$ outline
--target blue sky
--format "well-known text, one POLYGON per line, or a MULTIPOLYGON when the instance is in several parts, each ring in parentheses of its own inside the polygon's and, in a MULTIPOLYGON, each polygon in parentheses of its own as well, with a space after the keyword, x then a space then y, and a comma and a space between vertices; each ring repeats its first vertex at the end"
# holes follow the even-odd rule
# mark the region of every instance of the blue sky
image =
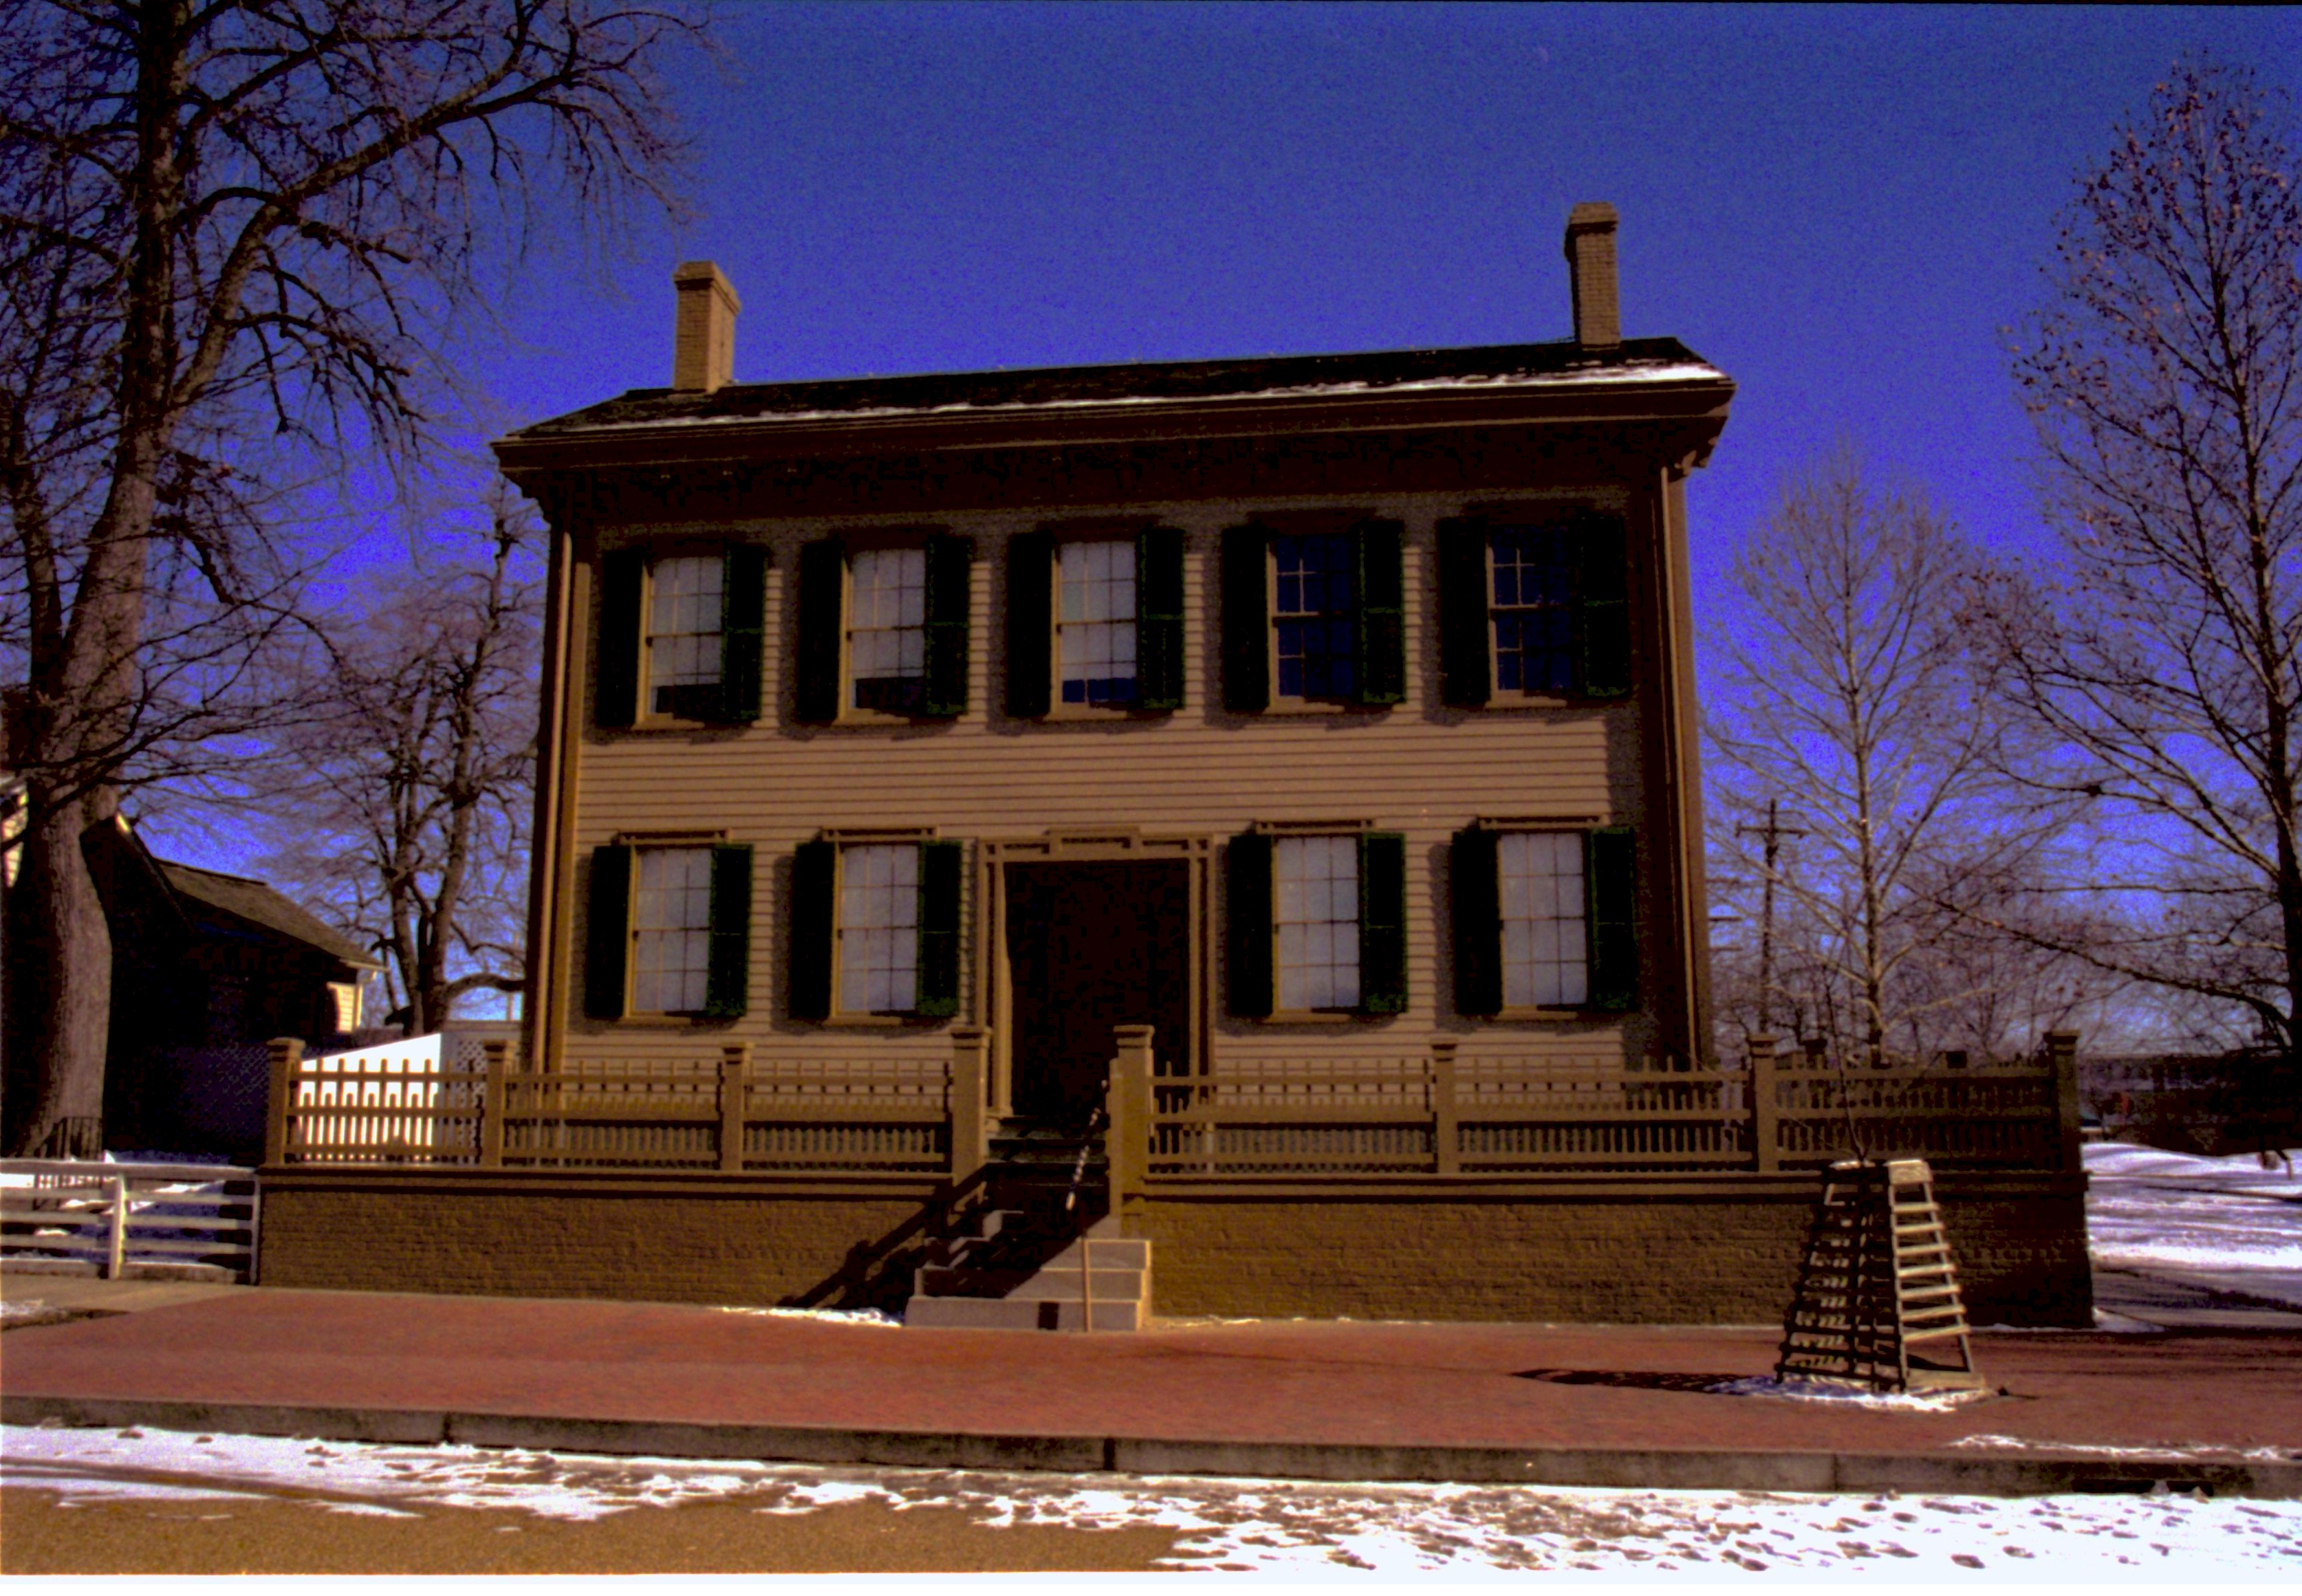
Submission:
POLYGON ((738 380, 1520 341, 1566 336, 1569 307, 1559 238, 1571 203, 1601 197, 1618 206, 1626 332, 1678 336, 1741 384, 1725 442, 1692 486, 1697 576, 1707 586, 1784 475, 1845 433, 1881 465, 1928 483, 1955 518, 1988 543, 2022 547, 2033 524, 2028 428, 2007 378, 2004 331, 2036 303, 2057 210, 2177 54, 2197 46, 2302 89, 2302 14, 2281 10, 926 5, 728 6, 714 29, 721 60, 682 73, 678 94, 697 139, 690 223, 634 231, 606 280, 539 256, 507 321, 515 342, 479 351, 475 370, 518 422, 668 379, 671 265, 692 256, 718 260, 743 295, 738 380))

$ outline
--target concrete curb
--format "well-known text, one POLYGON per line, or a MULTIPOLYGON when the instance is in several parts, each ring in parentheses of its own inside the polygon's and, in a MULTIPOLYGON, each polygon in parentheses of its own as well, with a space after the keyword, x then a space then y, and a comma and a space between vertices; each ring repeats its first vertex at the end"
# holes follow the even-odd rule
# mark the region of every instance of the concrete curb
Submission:
POLYGON ((1630 1489, 1759 1490, 1798 1493, 1872 1493, 1888 1490, 2003 1496, 2148 1493, 2155 1488, 2261 1499, 2302 1499, 2302 1460, 2204 1460, 2176 1456, 2106 1457, 2078 1454, 1851 1453, 1712 1449, 1505 1449, 1012 1435, 566 1418, 533 1415, 10 1394, 0 1396, 0 1422, 20 1425, 150 1428, 417 1445, 455 1444, 664 1457, 894 1466, 1147 1474, 1195 1474, 1296 1480, 1495 1483, 1630 1489))

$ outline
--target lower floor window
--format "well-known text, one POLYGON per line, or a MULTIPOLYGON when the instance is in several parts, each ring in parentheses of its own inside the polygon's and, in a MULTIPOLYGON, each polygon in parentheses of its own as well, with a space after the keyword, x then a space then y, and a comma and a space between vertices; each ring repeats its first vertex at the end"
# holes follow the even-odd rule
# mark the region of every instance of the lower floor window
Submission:
POLYGON ((1358 841, 1356 836, 1281 837, 1275 846, 1274 870, 1278 1005, 1281 1010, 1309 1011, 1357 1008, 1360 999, 1358 841))
POLYGON ((903 844, 850 845, 842 853, 838 929, 840 1009, 855 1013, 907 1012, 916 1007, 920 893, 918 845, 903 844))
POLYGON ((633 1009, 638 1012, 693 1013, 705 1010, 710 962, 712 852, 710 848, 640 849, 633 903, 633 1009))
POLYGON ((1588 985, 1584 838, 1579 833, 1508 833, 1497 839, 1501 907, 1503 999, 1510 1006, 1580 1007, 1586 1002, 1588 985))

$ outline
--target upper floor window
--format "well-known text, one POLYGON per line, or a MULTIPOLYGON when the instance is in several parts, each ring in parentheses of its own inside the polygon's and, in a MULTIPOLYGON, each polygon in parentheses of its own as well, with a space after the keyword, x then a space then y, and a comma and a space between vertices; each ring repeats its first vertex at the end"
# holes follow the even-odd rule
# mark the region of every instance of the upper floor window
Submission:
POLYGON ((865 549, 853 556, 850 569, 848 650, 851 708, 908 716, 918 713, 926 692, 926 550, 922 548, 865 549))
POLYGON ((1222 574, 1223 701, 1232 712, 1256 712, 1270 708, 1274 696, 1284 703, 1383 706, 1403 702, 1405 693, 1403 530, 1397 522, 1368 520, 1341 530, 1276 531, 1258 525, 1235 528, 1224 533, 1222 574))
POLYGON ((1559 527, 1497 526, 1490 535, 1496 687, 1506 693, 1564 693, 1573 690, 1575 571, 1570 540, 1559 527))
POLYGON ((1065 542, 1059 545, 1057 630, 1061 701, 1067 705, 1125 707, 1137 701, 1137 590, 1135 549, 1129 542, 1065 542))
POLYGON ((658 561, 651 569, 647 671, 651 710, 657 714, 702 719, 716 718, 723 670, 723 609, 725 560, 721 558, 683 556, 658 561))
POLYGON ((1354 541, 1342 533, 1298 536, 1279 535, 1270 540, 1276 589, 1273 617, 1276 636, 1277 693, 1281 698, 1351 700, 1357 698, 1358 640, 1354 541))
POLYGON ((1475 707, 1500 700, 1621 697, 1631 691, 1632 646, 1629 617, 1626 530, 1622 517, 1578 510, 1522 517, 1469 517, 1442 522, 1438 529, 1441 699, 1450 706, 1475 707))
POLYGON ((726 724, 756 721, 761 702, 767 550, 759 545, 736 543, 711 552, 672 551, 656 554, 639 547, 609 550, 599 562, 600 625, 593 708, 599 726, 632 727, 646 718, 726 724))
POLYGON ((1018 533, 1008 542, 1004 671, 1007 714, 1032 719, 1060 712, 1167 712, 1181 708, 1184 685, 1183 533, 1172 528, 1151 526, 1132 535, 1064 538, 1046 531, 1018 533))
POLYGON ((968 691, 971 546, 964 538, 930 535, 894 542, 851 545, 835 537, 809 543, 801 550, 794 701, 798 719, 819 722, 888 718, 954 718, 965 712, 968 691))

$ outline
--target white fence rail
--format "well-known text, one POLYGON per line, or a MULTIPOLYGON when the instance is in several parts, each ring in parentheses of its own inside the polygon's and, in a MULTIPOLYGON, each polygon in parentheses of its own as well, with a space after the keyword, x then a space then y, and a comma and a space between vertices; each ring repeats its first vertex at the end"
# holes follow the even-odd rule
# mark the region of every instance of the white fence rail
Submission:
POLYGON ((127 1276, 225 1280, 254 1284, 259 1216, 254 1171, 236 1166, 37 1160, 0 1160, 0 1264, 121 1279, 127 1276))

